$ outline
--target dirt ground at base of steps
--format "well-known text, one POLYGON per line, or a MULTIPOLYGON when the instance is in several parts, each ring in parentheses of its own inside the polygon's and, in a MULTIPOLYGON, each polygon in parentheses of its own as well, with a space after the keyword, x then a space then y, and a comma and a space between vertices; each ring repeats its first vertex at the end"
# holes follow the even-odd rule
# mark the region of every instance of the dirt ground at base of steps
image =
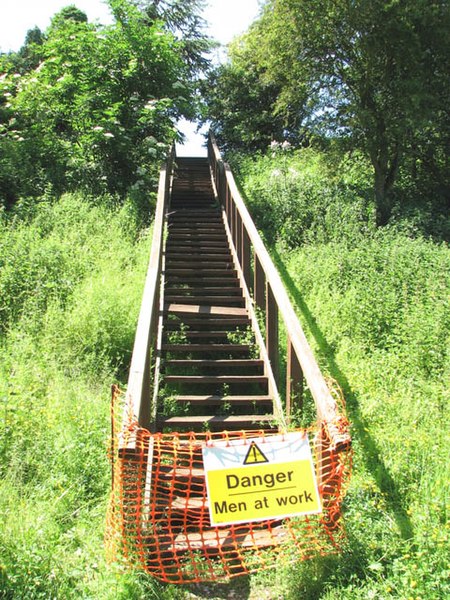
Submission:
POLYGON ((230 580, 230 583, 217 584, 211 583, 199 584, 188 586, 186 597, 189 600, 285 600, 285 595, 280 590, 272 589, 262 586, 258 586, 253 589, 251 587, 250 579, 247 575, 230 580))

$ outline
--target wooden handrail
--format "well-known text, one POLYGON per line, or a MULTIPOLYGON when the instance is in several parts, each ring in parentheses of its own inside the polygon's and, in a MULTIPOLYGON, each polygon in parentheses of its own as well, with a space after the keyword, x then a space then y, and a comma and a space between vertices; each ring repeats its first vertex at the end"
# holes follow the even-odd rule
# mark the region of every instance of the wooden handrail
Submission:
POLYGON ((347 431, 341 431, 338 425, 340 417, 339 408, 328 387, 318 365, 277 270, 257 230, 239 191, 229 166, 223 162, 213 135, 210 133, 208 144, 208 153, 212 171, 219 197, 225 209, 237 254, 247 280, 248 287, 253 290, 254 303, 266 312, 266 347, 275 377, 277 379, 279 357, 278 340, 278 314, 282 317, 286 328, 288 340, 287 357, 286 410, 289 414, 295 389, 302 390, 302 377, 306 380, 314 400, 319 420, 327 426, 334 450, 342 450, 350 446, 350 437, 347 431), (249 257, 250 253, 249 245, 253 249, 254 263, 254 281, 250 281, 249 257))
POLYGON ((153 227, 153 235, 149 262, 136 332, 126 394, 126 405, 128 409, 132 406, 133 418, 137 420, 140 426, 148 428, 151 424, 152 372, 151 374, 152 359, 157 337, 159 310, 165 217, 170 187, 174 156, 174 147, 172 147, 169 154, 160 171, 155 217, 153 227))

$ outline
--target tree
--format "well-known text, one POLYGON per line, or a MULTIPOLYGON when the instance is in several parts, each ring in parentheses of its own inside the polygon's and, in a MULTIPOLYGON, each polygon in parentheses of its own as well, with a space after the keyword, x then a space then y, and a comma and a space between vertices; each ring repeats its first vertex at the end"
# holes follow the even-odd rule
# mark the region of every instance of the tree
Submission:
POLYGON ((311 120, 327 126, 331 123, 337 135, 351 135, 352 144, 360 147, 369 155, 374 171, 374 184, 378 225, 386 224, 391 216, 392 200, 389 194, 397 175, 400 164, 413 137, 432 120, 438 109, 436 91, 443 83, 444 63, 435 66, 435 72, 429 72, 430 55, 437 59, 436 48, 446 46, 449 19, 448 4, 437 0, 374 1, 370 0, 268 0, 263 17, 265 34, 259 56, 266 68, 269 80, 279 82, 283 89, 278 106, 288 114, 292 100, 296 99, 306 84, 310 98, 311 120), (430 39, 430 27, 434 38, 430 39))
POLYGON ((18 64, 18 69, 22 72, 27 72, 37 67, 42 58, 42 47, 45 40, 42 32, 39 27, 35 27, 27 31, 25 41, 16 56, 21 60, 18 64))
POLYGON ((251 101, 249 86, 253 85, 257 90, 269 89, 277 96, 266 103, 267 119, 284 117, 284 132, 302 139, 306 130, 310 135, 347 141, 347 146, 360 149, 370 158, 374 175, 374 192, 378 225, 384 225, 390 220, 393 204, 392 189, 401 166, 418 160, 417 152, 433 149, 425 143, 430 136, 441 145, 427 160, 434 165, 441 164, 443 142, 448 139, 447 109, 450 89, 446 65, 449 53, 449 13, 447 0, 304 0, 266 0, 260 19, 249 31, 245 44, 253 49, 251 53, 231 53, 231 64, 217 72, 214 82, 216 89, 207 96, 210 107, 220 126, 229 134, 231 121, 240 121, 242 129, 256 129, 261 112, 260 103, 251 101), (224 96, 230 90, 228 104, 224 96))
POLYGON ((74 5, 70 5, 60 10, 52 19, 51 25, 51 29, 57 28, 65 25, 67 21, 71 21, 75 23, 87 23, 88 19, 86 14, 74 5))
POLYGON ((214 44, 205 32, 206 23, 201 14, 207 0, 134 0, 134 4, 139 8, 146 22, 150 25, 157 21, 161 21, 165 29, 174 34, 180 44, 180 50, 184 61, 189 67, 191 78, 196 79, 209 65, 209 60, 207 56, 214 44))
POLYGON ((265 150, 272 140, 281 140, 287 137, 295 139, 290 141, 299 142, 298 128, 302 110, 297 101, 298 111, 287 116, 276 111, 276 102, 281 90, 279 85, 265 80, 264 71, 257 59, 257 51, 256 44, 259 38, 253 27, 249 32, 237 39, 229 46, 229 62, 215 67, 201 83, 201 92, 205 102, 203 118, 204 122, 209 121, 220 146, 225 149, 252 150, 265 150))
POLYGON ((110 0, 117 20, 111 27, 98 27, 89 23, 77 12, 64 10, 53 19, 42 48, 42 59, 39 65, 28 73, 4 75, 0 82, 0 118, 3 124, 0 133, 0 158, 6 174, 18 173, 14 178, 15 186, 8 185, 8 181, 1 182, 3 197, 11 186, 18 195, 40 195, 50 185, 56 194, 80 186, 92 193, 110 192, 124 197, 129 191, 146 197, 153 182, 150 164, 157 165, 177 135, 175 125, 181 115, 191 114, 193 92, 188 67, 183 60, 179 41, 157 21, 150 25, 143 23, 141 12, 127 0, 110 0))

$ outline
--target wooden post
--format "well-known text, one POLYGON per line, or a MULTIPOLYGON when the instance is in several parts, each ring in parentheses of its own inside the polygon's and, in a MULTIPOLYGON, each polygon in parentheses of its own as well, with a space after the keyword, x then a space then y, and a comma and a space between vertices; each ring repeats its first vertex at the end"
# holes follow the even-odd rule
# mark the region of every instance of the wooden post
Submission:
POLYGON ((251 248, 250 239, 246 229, 242 222, 242 264, 241 264, 245 280, 249 290, 253 289, 253 284, 251 276, 251 248))
POLYGON ((230 229, 232 232, 233 224, 233 214, 232 216, 233 208, 233 204, 230 191, 228 184, 226 184, 226 212, 230 229))
POLYGON ((292 344, 290 337, 288 337, 287 352, 287 364, 286 387, 286 416, 289 422, 292 410, 295 404, 302 410, 303 396, 303 373, 297 356, 292 344))
POLYGON ((268 355, 276 383, 279 384, 279 358, 278 337, 279 333, 278 312, 278 307, 271 287, 268 282, 266 285, 266 346, 268 355))
POLYGON ((258 306, 261 310, 265 310, 265 275, 258 257, 255 251, 254 258, 254 297, 257 308, 258 306))
POLYGON ((225 169, 223 161, 218 161, 214 159, 215 169, 215 181, 217 192, 219 197, 219 201, 224 207, 226 204, 226 184, 225 169))
POLYGON ((236 239, 235 242, 235 246, 239 262, 242 268, 243 261, 242 248, 242 220, 235 206, 235 228, 236 230, 235 235, 236 239))

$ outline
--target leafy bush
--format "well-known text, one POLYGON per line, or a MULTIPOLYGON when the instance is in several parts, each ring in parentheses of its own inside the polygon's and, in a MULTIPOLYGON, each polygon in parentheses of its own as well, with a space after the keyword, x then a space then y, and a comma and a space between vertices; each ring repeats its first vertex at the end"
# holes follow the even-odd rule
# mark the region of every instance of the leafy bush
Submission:
POLYGON ((448 484, 450 477, 447 457, 450 422, 447 383, 450 377, 450 254, 447 243, 438 240, 448 225, 448 219, 429 202, 422 204, 406 195, 411 188, 404 187, 389 228, 375 229, 370 211, 364 210, 365 169, 344 157, 332 171, 333 153, 321 155, 312 149, 243 160, 239 181, 265 237, 273 243, 271 249, 324 372, 339 382, 346 397, 355 453, 352 483, 345 500, 346 546, 341 556, 315 560, 285 571, 274 569, 269 585, 282 590, 285 598, 386 598, 437 599, 450 595, 445 547, 448 543, 448 484))
POLYGON ((131 352, 149 252, 149 237, 141 230, 132 203, 117 209, 104 200, 99 207, 78 195, 67 195, 57 202, 18 206, 14 213, 2 217, 0 243, 0 281, 3 331, 0 356, 0 598, 64 598, 140 598, 147 593, 164 599, 175 595, 149 578, 125 573, 121 563, 109 566, 104 561, 103 530, 110 479, 107 449, 110 427, 110 385, 120 375, 125 378, 131 352))
POLYGON ((292 249, 302 243, 315 241, 326 242, 331 240, 352 239, 355 234, 368 232, 374 228, 374 214, 370 199, 370 178, 368 166, 360 156, 355 155, 352 160, 339 160, 333 166, 328 161, 325 155, 311 148, 295 151, 278 147, 275 151, 259 156, 256 160, 240 156, 232 157, 232 163, 238 165, 242 187, 247 198, 257 226, 261 229, 270 244, 279 239, 292 249))
MULTIPOLYGON (((140 9, 127 0, 109 0, 116 22, 108 27, 87 23, 86 15, 79 10, 77 19, 64 9, 57 15, 41 40, 38 63, 24 72, 16 64, 18 56, 0 59, 0 204, 10 208, 20 197, 39 197, 51 188, 55 195, 77 190, 98 195, 105 193, 117 194, 123 199, 131 193, 142 203, 148 202, 150 192, 154 187, 157 174, 154 168, 177 136, 175 124, 181 115, 192 116, 195 103, 191 78, 193 67, 184 55, 183 44, 158 19, 146 20, 140 9)), ((185 11, 185 19, 195 10, 191 7, 185 11)), ((189 33, 193 35, 198 26, 196 21, 189 33)), ((201 44, 203 38, 200 32, 196 43, 201 44)))

